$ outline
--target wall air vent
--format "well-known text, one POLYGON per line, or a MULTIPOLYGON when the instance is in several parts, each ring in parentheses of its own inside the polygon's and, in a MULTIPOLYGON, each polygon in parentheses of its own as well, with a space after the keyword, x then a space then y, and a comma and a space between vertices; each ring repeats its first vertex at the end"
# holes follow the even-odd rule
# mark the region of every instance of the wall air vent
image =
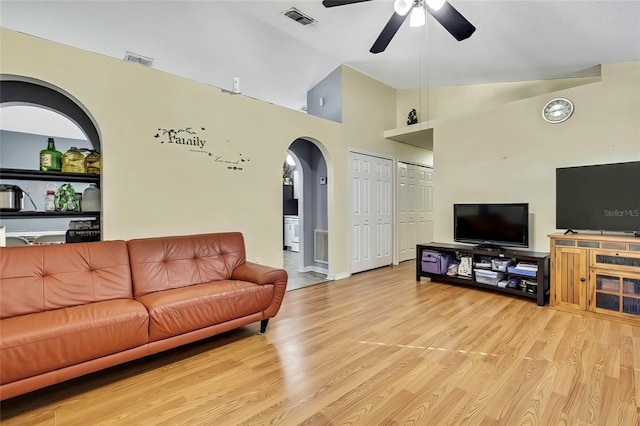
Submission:
POLYGON ((315 262, 328 264, 328 230, 322 230, 314 229, 314 260, 315 262))
POLYGON ((312 24, 317 21, 309 16, 304 14, 299 10, 293 7, 283 12, 284 15, 302 25, 306 26, 312 24))
POLYGON ((152 65, 153 59, 134 53, 127 51, 123 60, 131 62, 138 63, 144 66, 149 67, 152 65))

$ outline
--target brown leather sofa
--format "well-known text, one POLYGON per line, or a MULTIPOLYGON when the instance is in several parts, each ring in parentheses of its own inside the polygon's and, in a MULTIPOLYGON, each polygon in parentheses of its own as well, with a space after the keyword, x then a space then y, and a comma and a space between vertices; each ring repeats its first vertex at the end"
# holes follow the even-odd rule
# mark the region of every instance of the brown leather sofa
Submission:
POLYGON ((0 401, 92 372, 211 336, 261 320, 260 332, 264 334, 269 319, 277 314, 284 296, 288 277, 286 271, 246 261, 244 240, 241 233, 219 233, 201 235, 41 246, 0 247, 0 401))

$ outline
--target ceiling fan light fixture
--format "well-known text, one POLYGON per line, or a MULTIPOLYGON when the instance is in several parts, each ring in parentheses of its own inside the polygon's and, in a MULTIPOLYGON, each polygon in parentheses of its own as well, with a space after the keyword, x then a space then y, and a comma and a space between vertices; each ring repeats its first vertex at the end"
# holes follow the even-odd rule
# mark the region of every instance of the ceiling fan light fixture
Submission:
POLYGON ((425 25, 426 21, 425 10, 423 6, 423 0, 417 0, 414 4, 410 17, 410 27, 419 27, 425 25))
POLYGON ((427 4, 429 7, 431 9, 435 11, 441 9, 444 4, 446 0, 426 0, 427 4))
POLYGON ((414 1, 412 0, 395 0, 394 3, 394 10, 398 15, 405 16, 411 9, 413 5, 414 1))

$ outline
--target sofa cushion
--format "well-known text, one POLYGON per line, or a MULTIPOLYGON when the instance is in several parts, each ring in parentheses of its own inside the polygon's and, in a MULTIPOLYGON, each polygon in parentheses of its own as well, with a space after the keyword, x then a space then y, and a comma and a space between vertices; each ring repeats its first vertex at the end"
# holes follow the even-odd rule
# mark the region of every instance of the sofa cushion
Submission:
POLYGON ((130 299, 105 301, 61 309, 3 319, 0 322, 0 365, 12 367, 0 369, 0 383, 7 383, 115 353, 148 343, 148 312, 142 304, 130 299))
POLYGON ((129 253, 133 283, 134 297, 139 297, 149 293, 214 281, 229 279, 234 268, 245 262, 245 249, 243 235, 238 232, 228 233, 204 234, 189 236, 184 236, 138 239, 128 241, 129 253))
POLYGON ((0 318, 5 318, 107 300, 126 298, 132 299, 132 286, 127 247, 125 241, 104 241, 98 242, 42 246, 4 247, 0 248, 0 318))
POLYGON ((242 317, 259 312, 267 308, 272 301, 274 293, 274 285, 270 284, 260 285, 244 281, 228 280, 223 280, 206 283, 147 294, 136 299, 147 307, 150 318, 149 333, 151 341, 159 340, 242 317))

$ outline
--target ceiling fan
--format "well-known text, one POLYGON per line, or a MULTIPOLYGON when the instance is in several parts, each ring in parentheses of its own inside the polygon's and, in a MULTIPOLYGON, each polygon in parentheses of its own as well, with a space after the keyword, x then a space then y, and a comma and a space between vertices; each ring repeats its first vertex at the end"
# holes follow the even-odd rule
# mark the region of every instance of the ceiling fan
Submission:
MULTIPOLYGON (((476 28, 446 0, 394 0, 394 12, 376 40, 370 50, 370 52, 376 54, 384 51, 400 27, 409 15, 409 11, 411 11, 410 25, 414 27, 420 26, 425 24, 425 9, 450 33, 459 41, 461 41, 471 36, 476 28)), ((331 7, 340 6, 363 2, 372 0, 324 0, 322 4, 326 7, 331 7)))

